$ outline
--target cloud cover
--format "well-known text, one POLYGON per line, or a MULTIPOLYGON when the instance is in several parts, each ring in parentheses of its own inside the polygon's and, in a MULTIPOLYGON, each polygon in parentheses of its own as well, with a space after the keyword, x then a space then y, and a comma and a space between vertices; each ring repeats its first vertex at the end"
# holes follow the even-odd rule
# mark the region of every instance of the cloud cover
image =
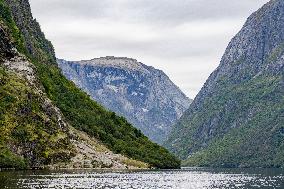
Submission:
POLYGON ((189 97, 194 98, 203 85, 209 75, 218 65, 222 55, 230 39, 240 30, 246 19, 251 13, 261 7, 267 0, 175 0, 87 0, 82 1, 76 0, 30 0, 32 11, 36 19, 38 19, 46 35, 54 44, 57 56, 69 60, 79 60, 105 56, 118 56, 134 58, 141 62, 163 70, 189 97))

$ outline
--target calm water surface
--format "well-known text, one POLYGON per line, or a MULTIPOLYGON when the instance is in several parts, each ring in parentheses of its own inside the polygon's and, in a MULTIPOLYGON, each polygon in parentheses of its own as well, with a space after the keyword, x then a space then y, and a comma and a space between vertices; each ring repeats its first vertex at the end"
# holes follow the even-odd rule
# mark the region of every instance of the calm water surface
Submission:
POLYGON ((41 189, 45 188, 58 189, 109 189, 251 189, 258 188, 256 189, 277 188, 284 189, 284 169, 219 169, 185 168, 181 170, 147 171, 110 171, 96 170, 58 171, 36 171, 14 172, 10 171, 6 172, 0 172, 0 188, 17 189, 41 189))

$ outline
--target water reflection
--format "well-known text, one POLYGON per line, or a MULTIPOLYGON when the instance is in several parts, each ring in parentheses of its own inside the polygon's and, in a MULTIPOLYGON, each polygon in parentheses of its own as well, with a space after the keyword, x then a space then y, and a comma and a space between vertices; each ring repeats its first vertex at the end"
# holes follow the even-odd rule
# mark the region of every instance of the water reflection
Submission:
POLYGON ((7 188, 23 189, 21 188, 36 189, 48 188, 57 189, 94 189, 92 188, 101 189, 176 189, 248 189, 259 188, 263 189, 270 188, 284 188, 284 170, 278 169, 202 169, 186 168, 188 169, 163 171, 89 171, 85 170, 77 171, 69 171, 51 172, 47 171, 27 172, 11 172, 1 173, 1 184, 7 188))

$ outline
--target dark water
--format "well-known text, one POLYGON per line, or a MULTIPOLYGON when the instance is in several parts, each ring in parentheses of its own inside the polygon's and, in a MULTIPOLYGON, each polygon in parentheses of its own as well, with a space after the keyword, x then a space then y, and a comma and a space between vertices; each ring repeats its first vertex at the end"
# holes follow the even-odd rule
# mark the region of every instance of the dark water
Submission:
POLYGON ((256 189, 277 188, 284 189, 284 169, 206 169, 186 168, 181 170, 157 171, 104 171, 100 170, 56 171, 36 171, 14 172, 10 171, 6 172, 0 172, 0 189, 4 188, 13 189, 40 189, 44 188, 59 189, 94 189, 92 188, 99 189, 256 189))

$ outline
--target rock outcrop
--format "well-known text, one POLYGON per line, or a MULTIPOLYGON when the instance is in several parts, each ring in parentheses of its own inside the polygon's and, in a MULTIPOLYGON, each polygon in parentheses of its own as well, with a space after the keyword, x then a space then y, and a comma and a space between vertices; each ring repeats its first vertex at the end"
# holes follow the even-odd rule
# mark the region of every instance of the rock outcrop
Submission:
POLYGON ((186 165, 208 166, 245 167, 275 167, 284 166, 284 137, 283 133, 284 127, 284 80, 283 76, 284 72, 284 1, 280 0, 272 0, 259 10, 251 15, 241 30, 232 40, 227 48, 219 66, 210 76, 190 107, 175 126, 166 144, 169 149, 180 157, 185 160, 186 165))
POLYGON ((154 141, 160 144, 164 142, 172 127, 190 105, 191 101, 168 77, 165 73, 152 67, 143 64, 134 59, 119 57, 103 57, 85 61, 73 61, 57 60, 58 64, 65 76, 79 87, 88 93, 92 98, 111 110, 125 117, 135 126, 139 129, 147 136, 154 141))

